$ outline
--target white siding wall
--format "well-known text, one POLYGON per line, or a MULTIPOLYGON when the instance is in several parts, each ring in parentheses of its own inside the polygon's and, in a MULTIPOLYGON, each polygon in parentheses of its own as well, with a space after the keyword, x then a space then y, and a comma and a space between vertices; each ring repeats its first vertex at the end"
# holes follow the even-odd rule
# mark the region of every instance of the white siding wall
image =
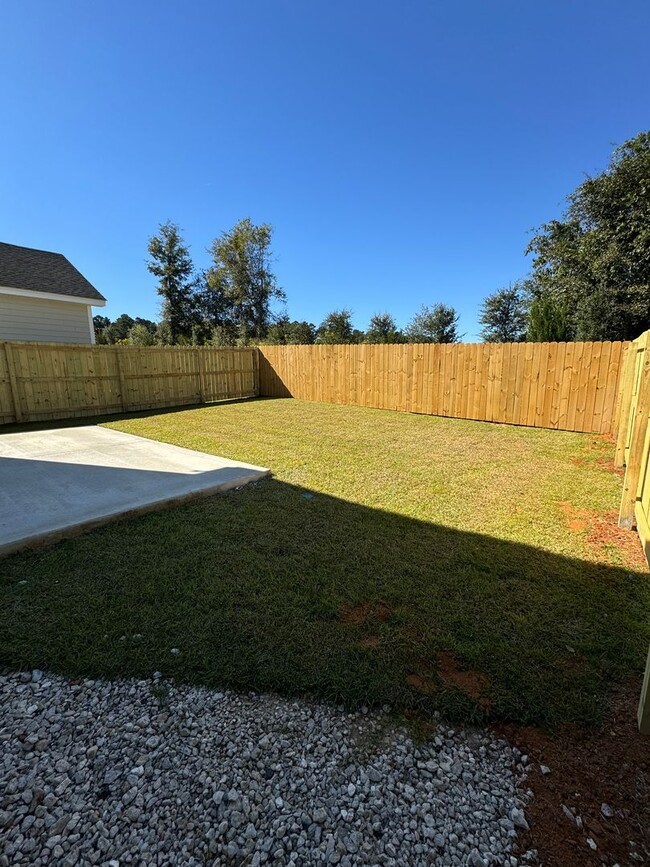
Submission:
POLYGON ((89 305, 38 298, 32 298, 0 294, 0 340, 15 341, 29 341, 75 343, 87 344, 91 343, 91 334, 89 322, 89 305))

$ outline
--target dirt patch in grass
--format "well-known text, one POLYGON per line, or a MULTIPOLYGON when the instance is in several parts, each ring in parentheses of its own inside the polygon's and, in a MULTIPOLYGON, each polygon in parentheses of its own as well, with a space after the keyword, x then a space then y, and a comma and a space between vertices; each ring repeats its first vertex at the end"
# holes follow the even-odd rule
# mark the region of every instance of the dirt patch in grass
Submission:
POLYGON ((341 613, 340 619, 344 623, 351 625, 363 625, 367 623, 382 623, 387 621, 393 613, 393 609, 385 602, 380 600, 376 602, 364 602, 344 609, 341 613))
POLYGON ((616 466, 613 461, 605 459, 600 459, 596 462, 598 466, 609 471, 622 478, 624 477, 625 473, 625 468, 623 467, 616 466))
POLYGON ((378 636, 373 635, 363 638, 360 642, 360 644, 365 647, 372 649, 376 649, 380 644, 380 640, 378 636))
POLYGON ((609 562, 611 558, 611 552, 613 548, 619 551, 625 565, 635 569, 643 570, 646 566, 642 548, 636 533, 618 526, 618 513, 614 509, 604 512, 588 509, 579 509, 575 507, 568 501, 563 501, 559 504, 566 518, 568 529, 574 532, 587 531, 586 541, 601 562, 609 562))
POLYGON ((437 689, 435 678, 435 673, 443 688, 449 688, 458 690, 468 696, 484 710, 489 711, 491 702, 488 694, 491 684, 490 678, 486 674, 461 667, 452 652, 445 650, 437 653, 436 657, 437 669, 422 658, 416 660, 412 671, 406 678, 406 682, 409 686, 426 695, 434 693, 437 689))
POLYGON ((616 438, 611 434, 595 434, 590 440, 587 446, 587 448, 594 450, 605 451, 611 450, 611 447, 616 445, 616 438))
POLYGON ((633 568, 644 569, 646 565, 641 544, 636 532, 623 529, 618 526, 618 512, 610 511, 602 515, 595 517, 591 526, 587 542, 598 550, 599 548, 604 556, 607 550, 616 547, 622 554, 626 563, 633 568))
POLYGON ((594 461, 581 458, 574 458, 570 461, 573 465, 583 467, 591 467, 596 466, 604 470, 612 473, 622 478, 625 474, 625 468, 616 466, 612 460, 608 458, 599 458, 594 461))
POLYGON ((421 657, 415 657, 412 662, 410 671, 405 680, 408 686, 424 695, 430 695, 437 691, 438 687, 435 678, 434 669, 428 660, 421 657))
POLYGON ((567 520, 567 525, 570 529, 577 530, 586 528, 587 524, 585 518, 589 511, 575 508, 569 501, 562 501, 559 505, 567 520))
POLYGON ((616 466, 613 459, 612 448, 615 444, 615 439, 609 435, 598 435, 585 443, 585 455, 573 457, 571 460, 572 465, 588 468, 598 467, 598 468, 621 477, 625 476, 625 468, 616 466), (590 456, 596 453, 600 456, 595 458, 590 456))
POLYGON ((411 673, 406 678, 406 682, 409 686, 426 695, 432 694, 436 689, 435 684, 425 676, 415 673, 411 673))
POLYGON ((454 687, 464 692, 479 704, 483 709, 488 710, 490 706, 490 700, 487 694, 491 684, 490 679, 487 675, 472 670, 462 669, 452 653, 448 651, 443 651, 438 654, 438 673, 443 685, 454 687))
POLYGON ((592 731, 569 725, 552 736, 532 727, 497 726, 496 733, 504 736, 529 756, 530 770, 527 782, 535 794, 526 810, 532 828, 522 841, 522 850, 532 846, 538 849, 541 862, 547 867, 595 867, 599 865, 629 865, 650 863, 650 738, 640 735, 635 721, 640 682, 633 680, 616 689, 610 714, 602 726, 592 731), (548 766, 550 773, 542 773, 540 765, 548 766), (588 837, 596 844, 595 851, 587 841, 588 837))

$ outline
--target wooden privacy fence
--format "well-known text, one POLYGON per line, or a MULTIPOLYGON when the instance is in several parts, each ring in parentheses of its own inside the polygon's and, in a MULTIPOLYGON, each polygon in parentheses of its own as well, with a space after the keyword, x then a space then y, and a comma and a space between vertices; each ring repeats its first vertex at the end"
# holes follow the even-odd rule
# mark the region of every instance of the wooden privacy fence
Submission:
MULTIPOLYGON (((650 332, 647 331, 628 346, 622 368, 619 406, 619 419, 615 459, 616 465, 626 467, 619 518, 619 526, 628 529, 636 528, 641 540, 646 558, 650 563, 650 332)), ((646 734, 650 734, 650 657, 649 653, 638 711, 639 729, 646 734)))
POLYGON ((619 375, 626 344, 621 342, 567 343, 453 344, 269 346, 260 347, 260 395, 275 397, 291 397, 342 404, 349 404, 452 417, 576 431, 610 433, 616 429, 619 375))
MULTIPOLYGON (((255 396, 291 397, 444 416, 568 430, 611 433, 616 429, 619 408, 625 415, 625 427, 631 437, 630 405, 616 402, 625 343, 455 344, 269 346, 253 348, 99 346, 31 343, 0 343, 0 424, 47 420, 195 404, 228 398, 255 396)), ((639 379, 639 367, 634 374, 629 362, 625 375, 639 379)))
POLYGON ((250 397, 258 393, 258 356, 256 348, 151 347, 18 343, 0 343, 0 424, 48 420, 186 405, 231 398, 250 397))

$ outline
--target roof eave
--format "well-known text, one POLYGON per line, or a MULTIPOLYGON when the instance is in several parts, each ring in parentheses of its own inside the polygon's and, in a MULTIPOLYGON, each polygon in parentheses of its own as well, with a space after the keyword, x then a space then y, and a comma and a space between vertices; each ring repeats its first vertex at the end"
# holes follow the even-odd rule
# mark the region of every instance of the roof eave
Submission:
POLYGON ((53 292, 46 292, 39 290, 29 290, 20 288, 0 286, 0 294, 12 295, 25 297, 64 301, 64 302, 79 303, 89 306, 102 307, 106 305, 106 299, 102 296, 99 298, 89 298, 53 292))

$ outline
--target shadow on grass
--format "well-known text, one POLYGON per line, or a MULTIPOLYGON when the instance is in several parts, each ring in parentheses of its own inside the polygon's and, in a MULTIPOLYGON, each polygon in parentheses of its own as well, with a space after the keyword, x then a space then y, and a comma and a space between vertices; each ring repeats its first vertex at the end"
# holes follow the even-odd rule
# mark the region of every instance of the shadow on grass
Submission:
POLYGON ((649 639, 650 584, 648 575, 569 558, 524 545, 420 521, 318 494, 270 479, 234 492, 111 525, 45 550, 28 552, 0 561, 0 663, 6 667, 41 667, 74 677, 148 677, 155 669, 182 681, 224 688, 266 690, 349 703, 383 703, 425 714, 439 709, 448 719, 462 721, 498 720, 552 726, 564 720, 590 724, 601 719, 611 685, 619 678, 640 676, 649 639), (449 677, 449 659, 466 674, 449 677))
POLYGON ((196 403, 146 409, 110 414, 85 416, 19 423, 4 424, 0 426, 0 437, 4 434, 72 427, 96 425, 130 419, 147 418, 221 406, 266 400, 270 400, 274 398, 256 397, 242 397, 202 403, 196 403))

